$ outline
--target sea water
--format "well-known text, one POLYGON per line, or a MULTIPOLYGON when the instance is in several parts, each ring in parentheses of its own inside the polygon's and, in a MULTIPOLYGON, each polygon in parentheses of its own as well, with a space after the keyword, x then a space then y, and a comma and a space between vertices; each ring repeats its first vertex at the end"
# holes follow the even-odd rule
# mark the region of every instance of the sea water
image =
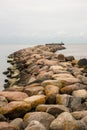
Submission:
POLYGON ((66 49, 59 51, 58 52, 58 53, 62 53, 63 54, 66 56, 74 56, 76 59, 87 58, 87 44, 65 44, 66 49))

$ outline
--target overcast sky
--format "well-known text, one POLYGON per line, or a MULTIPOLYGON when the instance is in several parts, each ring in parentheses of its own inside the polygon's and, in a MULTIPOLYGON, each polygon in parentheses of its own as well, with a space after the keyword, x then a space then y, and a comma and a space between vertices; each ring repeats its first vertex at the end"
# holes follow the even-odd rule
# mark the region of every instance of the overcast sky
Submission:
POLYGON ((56 42, 60 42, 62 41, 66 43, 87 43, 87 0, 0 0, 0 44, 17 44, 26 43, 24 44, 31 43, 39 43, 56 42))

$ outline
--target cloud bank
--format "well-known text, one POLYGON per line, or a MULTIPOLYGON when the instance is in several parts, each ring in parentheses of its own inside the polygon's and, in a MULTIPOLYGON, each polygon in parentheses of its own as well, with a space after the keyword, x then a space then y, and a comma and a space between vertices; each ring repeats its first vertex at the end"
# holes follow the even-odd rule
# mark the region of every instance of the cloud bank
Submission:
POLYGON ((52 42, 58 42, 62 41, 68 43, 87 43, 87 16, 86 18, 87 12, 87 0, 41 0, 0 0, 0 44, 14 44, 29 43, 33 43, 52 42))

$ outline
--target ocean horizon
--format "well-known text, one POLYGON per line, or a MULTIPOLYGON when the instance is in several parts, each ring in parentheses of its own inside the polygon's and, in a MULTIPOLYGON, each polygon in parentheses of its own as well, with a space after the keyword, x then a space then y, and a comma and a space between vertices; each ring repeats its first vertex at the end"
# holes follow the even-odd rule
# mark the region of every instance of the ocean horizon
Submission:
MULTIPOLYGON (((0 56, 1 58, 0 63, 1 61, 0 74, 1 79, 0 86, 0 90, 4 89, 3 84, 4 86, 4 81, 6 78, 5 74, 4 76, 3 73, 5 71, 6 71, 8 66, 12 66, 8 63, 7 64, 7 59, 8 55, 12 53, 21 49, 28 48, 26 47, 31 47, 37 45, 39 45, 37 44, 25 44, 27 45, 20 44, 16 45, 15 43, 15 45, 9 44, 11 45, 7 45, 3 44, 4 45, 1 45, 0 49, 1 55, 0 56)), ((71 56, 71 55, 75 57, 76 59, 87 58, 87 44, 86 43, 84 44, 80 44, 82 43, 78 44, 80 43, 76 44, 67 44, 63 45, 67 48, 63 50, 56 52, 59 53, 64 54, 66 56, 71 56)), ((40 45, 45 45, 43 44, 39 44, 40 45)))

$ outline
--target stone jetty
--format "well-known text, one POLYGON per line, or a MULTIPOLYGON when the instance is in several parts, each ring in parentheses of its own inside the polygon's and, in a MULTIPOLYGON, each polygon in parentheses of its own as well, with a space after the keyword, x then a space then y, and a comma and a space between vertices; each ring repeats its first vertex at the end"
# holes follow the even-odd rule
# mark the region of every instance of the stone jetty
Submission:
POLYGON ((78 60, 74 58, 74 57, 70 55, 66 57, 62 54, 59 54, 58 51, 59 50, 65 49, 64 44, 52 43, 53 44, 48 43, 50 44, 43 45, 39 45, 20 50, 9 55, 8 58, 7 62, 9 62, 11 66, 7 68, 6 72, 2 72, 7 76, 7 79, 5 79, 4 90, 0 91, 0 130, 87 130, 87 59, 82 59, 78 60))

